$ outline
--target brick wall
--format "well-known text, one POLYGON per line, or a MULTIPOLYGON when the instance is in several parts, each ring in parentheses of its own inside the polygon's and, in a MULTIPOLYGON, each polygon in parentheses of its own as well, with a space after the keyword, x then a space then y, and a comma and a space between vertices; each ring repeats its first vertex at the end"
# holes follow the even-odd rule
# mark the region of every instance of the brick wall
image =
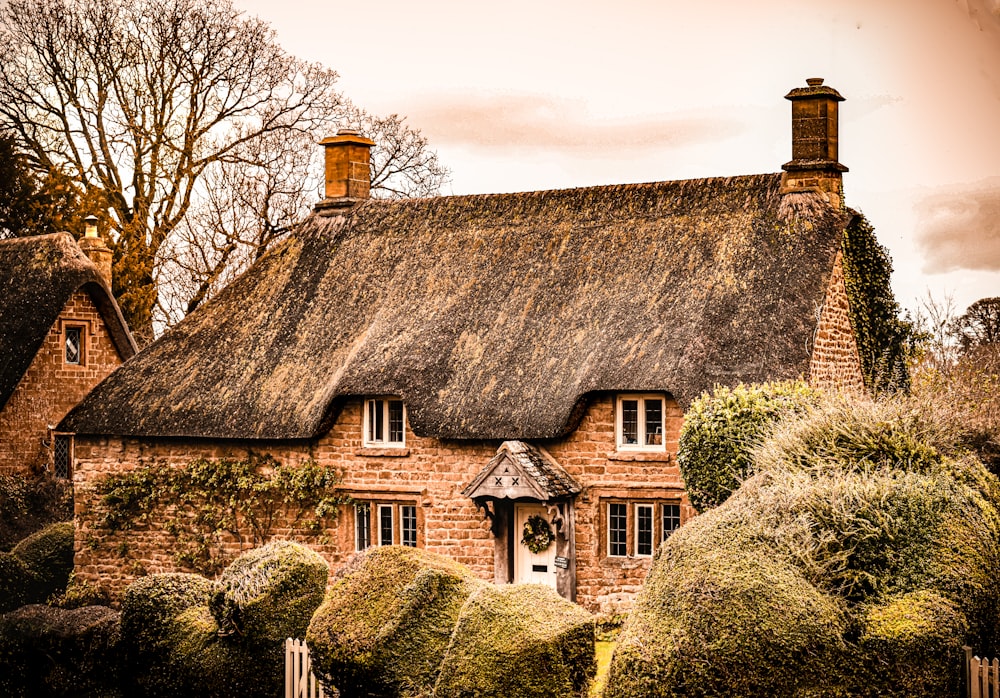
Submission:
POLYGON ((50 450, 42 443, 49 440, 48 425, 54 425, 99 382, 123 362, 93 302, 87 293, 81 290, 73 295, 52 327, 30 366, 0 413, 0 472, 8 473, 47 466, 50 462, 50 450), (79 365, 66 364, 64 354, 64 330, 65 326, 82 327, 83 358, 79 365))
POLYGON ((809 383, 816 387, 839 390, 848 393, 862 395, 865 390, 859 354, 850 319, 850 311, 842 264, 842 253, 838 253, 828 287, 824 304, 820 312, 809 370, 809 383))
MULTIPOLYGON (((76 570, 80 576, 102 584, 117 595, 138 575, 183 569, 174 557, 173 537, 159 525, 110 535, 97 525, 92 487, 95 478, 155 460, 181 467, 196 458, 244 457, 250 450, 271 454, 283 462, 296 463, 310 458, 343 471, 345 490, 357 500, 381 503, 411 504, 417 506, 418 546, 448 556, 469 566, 484 579, 494 579, 494 538, 480 510, 461 493, 495 453, 500 442, 456 442, 416 436, 407 428, 405 449, 363 449, 361 401, 347 402, 328 434, 311 442, 230 442, 222 444, 195 440, 143 440, 127 438, 77 437, 75 450, 77 461, 75 476, 77 525, 76 570)), ((682 416, 679 407, 669 399, 665 416, 666 454, 618 454, 615 450, 613 398, 605 396, 592 399, 578 428, 566 438, 536 444, 545 448, 585 490, 575 500, 577 601, 594 611, 615 612, 626 610, 645 577, 651 558, 607 558, 602 519, 608 501, 671 501, 681 503, 683 520, 695 514, 684 497, 675 455, 682 416)), ((322 543, 313 538, 297 537, 321 553, 336 569, 355 549, 353 507, 347 506, 322 543)), ((228 540, 227 554, 234 556, 251 545, 250 541, 228 540)), ((274 531, 280 537, 296 537, 289 528, 274 531)))

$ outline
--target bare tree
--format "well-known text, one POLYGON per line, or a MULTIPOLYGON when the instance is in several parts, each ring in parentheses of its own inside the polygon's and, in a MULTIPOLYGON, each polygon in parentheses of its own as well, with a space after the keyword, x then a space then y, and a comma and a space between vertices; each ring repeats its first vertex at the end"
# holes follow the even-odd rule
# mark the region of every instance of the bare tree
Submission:
POLYGON ((971 304, 964 314, 954 321, 953 332, 963 350, 968 351, 981 346, 1000 343, 1000 297, 991 297, 978 300, 971 304))
MULTIPOLYGON (((275 175, 289 161, 272 146, 283 141, 296 142, 350 113, 351 108, 335 89, 336 72, 289 56, 278 46, 267 24, 239 13, 228 0, 8 0, 0 11, 0 121, 14 131, 37 171, 67 170, 84 191, 103 198, 108 207, 109 241, 114 251, 114 291, 138 338, 147 342, 153 335, 153 312, 159 303, 157 276, 168 254, 199 253, 183 243, 199 240, 213 214, 216 218, 214 232, 225 231, 238 241, 254 238, 257 248, 266 248, 271 231, 223 220, 227 206, 256 211, 258 219, 279 230, 285 214, 269 215, 276 201, 289 211, 297 208, 289 188, 300 170, 275 175), (219 190, 218 185, 236 186, 234 178, 263 177, 254 192, 265 191, 264 200, 242 201, 239 189, 219 190), (207 196, 207 211, 187 219, 201 196, 207 196)), ((227 264, 206 263, 221 281, 239 244, 210 235, 204 248, 227 264)), ((419 187, 400 187, 401 192, 421 191, 419 187)), ((197 304, 194 294, 186 302, 197 304)))

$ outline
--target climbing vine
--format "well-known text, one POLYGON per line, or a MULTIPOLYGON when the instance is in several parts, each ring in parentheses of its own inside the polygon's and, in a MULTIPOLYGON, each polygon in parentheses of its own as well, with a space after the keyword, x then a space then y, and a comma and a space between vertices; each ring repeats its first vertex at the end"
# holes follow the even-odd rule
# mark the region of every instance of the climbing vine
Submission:
MULTIPOLYGON (((294 466, 283 465, 271 456, 252 454, 244 459, 198 459, 181 468, 172 467, 160 462, 146 463, 128 472, 107 475, 96 482, 95 489, 98 499, 98 526, 109 532, 122 531, 158 522, 176 540, 175 558, 179 564, 205 574, 214 574, 229 562, 223 547, 227 539, 236 541, 242 550, 248 544, 258 546, 268 541, 279 524, 305 537, 320 537, 347 498, 338 488, 343 480, 337 471, 310 461, 294 466)), ((123 542, 117 547, 123 556, 128 555, 128 544, 123 542)))
POLYGON ((892 264, 886 248, 879 243, 869 222, 860 214, 855 216, 845 231, 843 241, 843 269, 853 325, 866 386, 873 396, 909 390, 907 359, 913 338, 912 323, 900 318, 900 307, 893 294, 890 283, 892 264))

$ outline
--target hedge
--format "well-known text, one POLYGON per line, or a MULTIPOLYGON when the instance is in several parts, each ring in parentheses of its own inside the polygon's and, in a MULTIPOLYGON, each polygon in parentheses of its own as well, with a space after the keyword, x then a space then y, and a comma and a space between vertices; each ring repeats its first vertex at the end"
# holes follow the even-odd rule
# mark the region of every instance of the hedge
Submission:
POLYGON ((962 643, 992 656, 997 652, 996 620, 1000 613, 1000 484, 974 457, 963 453, 953 434, 918 411, 898 403, 868 404, 834 403, 778 427, 768 442, 754 452, 754 475, 725 503, 688 523, 661 547, 620 638, 603 696, 743 695, 752 696, 830 695, 926 697, 957 694, 962 643))
POLYGON ((10 553, 0 552, 0 602, 0 612, 8 611, 27 604, 44 603, 55 593, 65 590, 73 567, 74 541, 74 528, 71 522, 52 524, 20 541, 10 553))
POLYGON ((719 505, 728 498, 751 473, 751 454, 773 424, 783 418, 804 413, 819 400, 819 394, 802 381, 747 385, 741 384, 733 388, 718 387, 710 394, 704 394, 694 401, 685 415, 678 446, 678 462, 686 491, 693 506, 700 512, 719 505))
POLYGON ((310 624, 306 637, 311 652, 314 672, 328 685, 334 686, 345 695, 371 695, 400 696, 429 694, 436 683, 443 658, 463 605, 472 593, 486 584, 472 575, 471 571, 448 558, 418 549, 400 546, 384 546, 370 549, 359 554, 342 570, 310 624))
POLYGON ((108 607, 94 606, 68 610, 41 605, 29 605, 0 616, 0 694, 12 697, 24 696, 109 697, 122 695, 118 685, 120 658, 119 614, 108 607))
POLYGON ((467 602, 461 612, 443 663, 434 694, 438 698, 458 698, 464 696, 517 696, 525 698, 552 698, 572 695, 585 696, 596 671, 594 648, 595 628, 593 616, 578 606, 562 598, 551 588, 538 585, 487 586, 477 590, 467 602))

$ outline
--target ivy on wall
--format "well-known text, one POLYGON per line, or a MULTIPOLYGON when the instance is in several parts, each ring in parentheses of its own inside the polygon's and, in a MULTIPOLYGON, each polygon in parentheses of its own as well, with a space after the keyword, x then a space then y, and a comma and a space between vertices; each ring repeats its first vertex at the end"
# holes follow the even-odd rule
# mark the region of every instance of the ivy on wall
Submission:
POLYGON ((845 283, 850 306, 851 320, 857 343, 866 387, 873 396, 909 391, 907 359, 912 342, 913 332, 912 324, 900 318, 900 308, 891 289, 890 279, 892 268, 888 250, 877 241, 873 228, 863 215, 857 213, 845 230, 842 246, 845 283))
MULTIPOLYGON (((176 539, 175 560, 181 565, 205 574, 215 574, 228 563, 223 544, 226 539, 235 540, 241 549, 262 545, 270 539, 278 525, 289 527, 302 536, 320 538, 348 497, 338 490, 343 478, 337 470, 308 461, 296 466, 285 466, 271 456, 252 454, 244 459, 198 459, 181 468, 171 467, 162 462, 145 463, 130 471, 106 475, 95 483, 98 526, 109 532, 124 531, 138 526, 155 525, 164 529, 176 539)), ((128 542, 119 543, 119 554, 128 556, 128 542)))

